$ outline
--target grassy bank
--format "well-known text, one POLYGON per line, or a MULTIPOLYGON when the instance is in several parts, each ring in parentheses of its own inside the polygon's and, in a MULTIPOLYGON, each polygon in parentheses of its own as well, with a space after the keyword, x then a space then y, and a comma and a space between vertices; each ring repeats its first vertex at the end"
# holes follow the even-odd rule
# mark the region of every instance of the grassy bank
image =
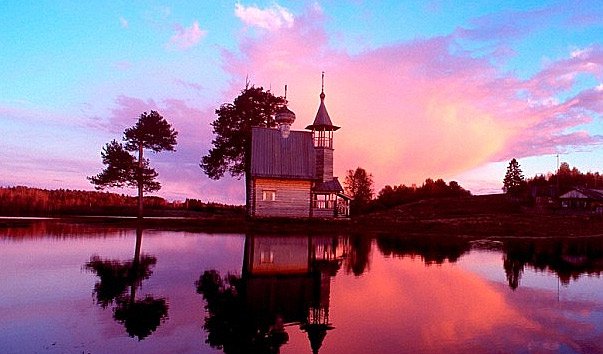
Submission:
POLYGON ((518 203, 509 199, 504 195, 487 195, 456 198, 425 200, 362 216, 353 221, 363 227, 382 230, 391 230, 395 229, 412 233, 441 234, 463 235, 485 237, 489 236, 502 237, 558 237, 603 235, 603 219, 599 216, 580 214, 573 214, 557 210, 543 210, 522 206, 518 203))

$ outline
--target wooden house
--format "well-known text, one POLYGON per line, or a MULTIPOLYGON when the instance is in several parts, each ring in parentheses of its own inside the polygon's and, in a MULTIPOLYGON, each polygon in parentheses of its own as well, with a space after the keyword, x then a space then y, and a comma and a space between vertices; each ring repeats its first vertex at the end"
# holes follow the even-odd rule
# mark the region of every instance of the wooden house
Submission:
POLYGON ((284 106, 276 114, 275 119, 279 128, 252 128, 251 151, 251 193, 248 208, 251 217, 283 217, 300 218, 305 217, 332 218, 349 216, 349 198, 344 193, 338 178, 333 176, 333 133, 340 128, 333 125, 325 106, 324 88, 320 95, 320 104, 314 122, 306 127, 307 131, 294 131, 289 128, 296 118, 294 113, 284 106))
POLYGON ((599 189, 575 188, 560 196, 561 206, 565 208, 590 212, 598 214, 603 214, 603 190, 599 189))

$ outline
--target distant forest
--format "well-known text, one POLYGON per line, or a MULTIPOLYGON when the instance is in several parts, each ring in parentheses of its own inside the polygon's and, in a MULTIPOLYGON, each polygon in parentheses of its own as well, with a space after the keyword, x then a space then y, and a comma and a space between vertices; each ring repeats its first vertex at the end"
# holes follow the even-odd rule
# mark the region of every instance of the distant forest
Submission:
POLYGON ((372 200, 368 207, 368 211, 390 208, 399 205, 424 199, 433 198, 465 197, 472 195, 469 191, 460 186, 456 181, 452 181, 447 184, 444 180, 440 179, 434 180, 429 178, 420 186, 408 186, 404 185, 394 186, 386 185, 378 194, 376 199, 372 200))
POLYGON ((571 168, 568 163, 564 162, 560 165, 557 173, 550 173, 546 175, 537 175, 527 180, 525 186, 527 187, 525 192, 530 193, 532 197, 545 196, 554 197, 565 193, 574 188, 580 188, 603 189, 603 176, 598 172, 588 172, 584 173, 580 171, 575 167, 571 168))
MULTIPOLYGON (((72 215, 109 215, 132 216, 136 215, 137 207, 137 198, 120 194, 105 192, 70 190, 61 189, 50 190, 19 186, 15 187, 0 187, 0 216, 49 216, 72 215)), ((242 213, 244 207, 213 203, 207 203, 194 199, 187 199, 183 202, 170 202, 160 197, 150 196, 144 198, 145 215, 152 216, 186 215, 200 212, 213 213, 242 213)))

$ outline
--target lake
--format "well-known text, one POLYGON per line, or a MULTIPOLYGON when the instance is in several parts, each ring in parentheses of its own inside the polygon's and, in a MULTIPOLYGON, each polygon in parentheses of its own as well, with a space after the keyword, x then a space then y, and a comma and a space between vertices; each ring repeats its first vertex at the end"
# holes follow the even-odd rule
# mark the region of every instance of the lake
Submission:
POLYGON ((447 235, 413 236, 403 234, 225 234, 127 229, 38 221, 26 227, 0 229, 0 353, 436 353, 603 353, 603 238, 477 240, 447 235))

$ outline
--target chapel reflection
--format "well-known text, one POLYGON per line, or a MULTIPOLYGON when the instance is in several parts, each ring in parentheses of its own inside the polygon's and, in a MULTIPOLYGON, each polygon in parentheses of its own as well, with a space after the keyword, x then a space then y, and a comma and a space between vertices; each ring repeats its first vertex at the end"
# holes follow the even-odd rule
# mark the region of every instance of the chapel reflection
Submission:
POLYGON ((528 267, 541 272, 549 272, 557 275, 561 284, 568 285, 571 280, 576 280, 583 275, 593 275, 600 276, 603 271, 603 237, 588 237, 587 238, 508 240, 503 241, 503 264, 509 287, 514 290, 519 287, 524 268, 528 267))
POLYGON ((104 259, 97 255, 93 255, 85 265, 85 269, 94 272, 99 278, 94 287, 95 302, 104 309, 113 305, 113 318, 125 326, 126 331, 130 337, 135 337, 141 340, 147 337, 157 329, 161 323, 167 319, 168 307, 166 298, 156 298, 148 293, 141 299, 137 299, 136 292, 141 288, 143 280, 148 279, 152 274, 157 261, 156 257, 148 255, 141 254, 141 249, 143 230, 139 226, 136 231, 136 241, 134 255, 132 260, 123 261, 112 259, 104 259))
POLYGON ((241 277, 230 275, 222 277, 214 270, 205 271, 197 283, 197 292, 203 295, 208 313, 205 320, 204 328, 208 334, 207 341, 212 347, 221 349, 226 353, 279 353, 282 345, 288 342, 287 327, 296 326, 307 334, 312 353, 318 353, 328 332, 334 328, 329 318, 330 285, 331 277, 336 275, 350 250, 346 238, 329 236, 291 236, 247 235, 245 242, 244 259, 241 277))

